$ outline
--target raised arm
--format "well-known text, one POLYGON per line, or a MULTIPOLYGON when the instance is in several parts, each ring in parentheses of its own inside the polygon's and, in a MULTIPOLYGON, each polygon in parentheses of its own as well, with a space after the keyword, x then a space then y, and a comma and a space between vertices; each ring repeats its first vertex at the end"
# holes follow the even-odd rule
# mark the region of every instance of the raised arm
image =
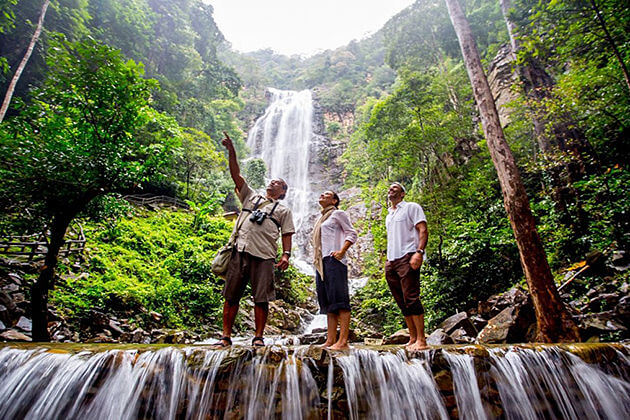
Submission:
POLYGON ((224 130, 223 134, 225 136, 221 143, 227 148, 228 152, 228 159, 230 174, 235 184, 237 190, 241 190, 242 187, 245 182, 244 178, 241 176, 240 169, 234 146, 231 139, 228 134, 224 130))

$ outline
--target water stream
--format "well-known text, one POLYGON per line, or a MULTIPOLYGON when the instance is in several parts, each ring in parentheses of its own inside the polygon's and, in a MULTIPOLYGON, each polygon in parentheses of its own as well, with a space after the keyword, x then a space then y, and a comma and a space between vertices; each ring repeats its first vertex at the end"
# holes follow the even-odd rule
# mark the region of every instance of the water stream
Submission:
MULTIPOLYGON (((269 178, 283 178, 287 183, 289 188, 285 203, 293 212, 296 230, 300 230, 309 214, 314 214, 317 210, 317 204, 308 175, 311 142, 314 136, 312 128, 313 118, 313 103, 311 90, 295 91, 288 91, 269 88, 270 102, 263 116, 258 119, 248 134, 247 143, 254 157, 263 159, 267 166, 269 178)), ((298 249, 303 250, 305 244, 297 243, 298 249)))
POLYGON ((79 351, 59 345, 37 348, 33 346, 0 348, 0 419, 314 419, 337 418, 362 419, 625 419, 630 411, 630 346, 600 344, 561 346, 510 346, 495 348, 476 346, 451 346, 411 355, 399 347, 359 348, 346 352, 327 352, 314 347, 301 346, 295 347, 274 346, 257 350, 237 346, 227 350, 216 350, 198 346, 180 347, 116 348, 110 345, 88 346, 79 351))

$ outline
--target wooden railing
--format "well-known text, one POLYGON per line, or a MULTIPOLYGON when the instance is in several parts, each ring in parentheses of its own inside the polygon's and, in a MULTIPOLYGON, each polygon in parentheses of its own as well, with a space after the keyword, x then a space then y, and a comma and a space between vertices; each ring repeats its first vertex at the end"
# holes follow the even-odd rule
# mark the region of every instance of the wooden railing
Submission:
POLYGON ((185 209, 189 209, 189 205, 183 201, 177 198, 163 195, 158 196, 146 193, 148 194, 141 194, 127 195, 123 197, 130 202, 137 205, 147 206, 152 205, 163 205, 174 206, 185 209))
MULTIPOLYGON (((0 238, 0 254, 17 258, 22 260, 33 261, 43 259, 48 251, 48 241, 46 232, 37 234, 16 236, 9 236, 4 238, 0 238)), ((72 227, 66 235, 69 239, 65 240, 59 252, 59 256, 65 257, 71 254, 82 254, 85 248, 86 239, 81 225, 77 225, 72 227)))

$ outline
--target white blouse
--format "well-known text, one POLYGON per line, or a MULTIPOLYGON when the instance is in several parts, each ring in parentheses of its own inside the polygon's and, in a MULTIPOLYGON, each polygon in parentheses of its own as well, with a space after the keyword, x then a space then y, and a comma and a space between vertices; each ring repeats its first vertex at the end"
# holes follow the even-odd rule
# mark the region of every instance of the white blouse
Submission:
MULTIPOLYGON (((342 210, 335 210, 321 226, 321 235, 322 257, 330 256, 333 252, 341 250, 346 240, 352 243, 355 243, 357 239, 357 232, 353 227, 346 212, 342 210)), ((345 265, 347 265, 347 260, 345 255, 341 262, 345 265)))

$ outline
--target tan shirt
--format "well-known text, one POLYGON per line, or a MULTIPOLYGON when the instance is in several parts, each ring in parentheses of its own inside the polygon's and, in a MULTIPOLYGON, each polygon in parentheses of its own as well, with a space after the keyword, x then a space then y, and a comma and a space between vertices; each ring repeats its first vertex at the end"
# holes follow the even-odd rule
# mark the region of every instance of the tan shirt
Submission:
MULTIPOLYGON (((271 216, 280 223, 280 231, 275 223, 267 216, 260 226, 258 223, 250 221, 251 212, 242 211, 234 226, 241 224, 236 242, 237 250, 241 252, 246 252, 256 257, 264 259, 275 259, 277 253, 278 241, 279 235, 291 234, 295 232, 291 210, 279 203, 271 216), (242 222, 241 218, 246 218, 242 222)), ((258 198, 261 197, 260 203, 258 209, 265 213, 269 214, 277 200, 269 199, 255 192, 245 183, 241 189, 235 191, 244 208, 253 210, 258 198)))

